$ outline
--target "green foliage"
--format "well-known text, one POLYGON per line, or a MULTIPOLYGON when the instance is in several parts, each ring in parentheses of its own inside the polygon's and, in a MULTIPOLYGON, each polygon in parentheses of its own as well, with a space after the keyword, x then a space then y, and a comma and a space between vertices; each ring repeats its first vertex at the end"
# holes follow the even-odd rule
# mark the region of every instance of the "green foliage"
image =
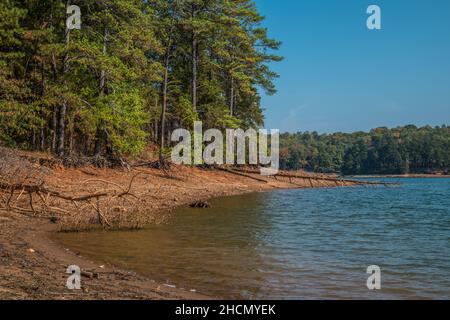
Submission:
POLYGON ((160 141, 162 120, 165 124, 164 139, 168 140, 171 130, 181 127, 192 128, 193 121, 202 120, 205 128, 259 127, 264 123, 258 90, 262 89, 271 94, 276 91, 272 81, 277 75, 269 69, 269 63, 282 59, 270 53, 279 47, 280 43, 268 38, 266 29, 261 27, 262 18, 251 0, 89 0, 72 2, 81 8, 81 29, 65 34, 66 2, 46 0, 2 0, 0 4, 0 138, 10 144, 24 148, 57 151, 61 142, 65 152, 87 155, 99 153, 118 156, 139 153, 149 141, 160 141), (165 73, 167 73, 167 92, 163 93, 165 73), (161 117, 163 101, 167 101, 164 111, 165 117, 161 117))
POLYGON ((364 174, 388 174, 427 173, 437 171, 448 172, 450 165, 450 127, 444 126, 435 128, 429 127, 418 128, 414 126, 401 127, 390 130, 386 128, 377 128, 368 133, 359 132, 351 134, 338 133, 329 135, 325 134, 309 133, 283 134, 281 138, 281 165, 283 169, 303 169, 318 172, 340 172, 347 175, 364 174))

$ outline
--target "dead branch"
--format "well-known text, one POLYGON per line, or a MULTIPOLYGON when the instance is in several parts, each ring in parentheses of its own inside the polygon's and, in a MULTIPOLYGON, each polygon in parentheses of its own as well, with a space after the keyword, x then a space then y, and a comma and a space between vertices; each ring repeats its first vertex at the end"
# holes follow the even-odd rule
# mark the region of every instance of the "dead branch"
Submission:
MULTIPOLYGON (((278 177, 282 177, 292 179, 305 179, 310 181, 314 180, 315 181, 322 182, 326 181, 334 183, 339 186, 340 182, 343 186, 347 183, 355 185, 371 185, 392 186, 399 185, 399 183, 385 182, 364 181, 360 180, 341 179, 328 177, 318 177, 307 175, 291 174, 283 173, 279 173, 273 176, 274 178, 278 177)), ((259 171, 243 169, 234 169, 232 171, 245 173, 250 174, 259 174, 259 171)))
MULTIPOLYGON (((111 212, 110 208, 114 205, 110 202, 114 199, 123 199, 123 201, 128 201, 127 197, 132 197, 139 200, 137 196, 131 193, 132 188, 136 178, 143 173, 141 172, 134 175, 126 188, 114 183, 105 181, 101 181, 117 187, 116 189, 102 190, 89 194, 77 196, 63 193, 45 186, 44 182, 41 181, 37 184, 22 182, 8 183, 5 178, 0 175, 0 194, 8 194, 5 207, 8 211, 12 210, 22 214, 42 215, 46 213, 57 212, 69 216, 73 215, 62 206, 72 205, 75 211, 80 214, 86 207, 79 203, 92 207, 97 216, 99 223, 106 228, 112 228, 113 226, 108 219, 105 214, 111 212), (28 194, 27 208, 20 206, 18 204, 23 194, 28 194), (90 200, 96 200, 95 204, 90 200), (14 196, 18 194, 17 198, 14 196)), ((94 180, 84 182, 84 183, 93 182, 94 180)), ((28 179, 22 179, 22 181, 28 181, 28 179)))
POLYGON ((268 183, 268 181, 263 179, 254 177, 244 173, 238 171, 225 168, 218 167, 219 170, 227 172, 231 174, 232 174, 245 177, 251 179, 261 182, 266 183, 268 183))

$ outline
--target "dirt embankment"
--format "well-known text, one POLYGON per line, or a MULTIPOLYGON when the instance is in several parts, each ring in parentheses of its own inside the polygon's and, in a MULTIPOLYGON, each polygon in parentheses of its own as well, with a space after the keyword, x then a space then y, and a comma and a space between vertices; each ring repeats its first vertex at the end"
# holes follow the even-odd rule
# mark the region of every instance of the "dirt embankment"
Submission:
POLYGON ((301 178, 290 177, 264 178, 255 174, 245 173, 238 174, 226 171, 173 166, 169 172, 142 167, 127 170, 99 169, 90 167, 77 169, 48 168, 14 155, 4 153, 0 158, 0 184, 4 184, 0 192, 0 299, 196 299, 207 298, 199 294, 169 287, 125 270, 120 270, 112 266, 102 266, 64 248, 50 240, 51 234, 62 230, 74 230, 94 227, 137 227, 147 223, 161 223, 167 218, 173 208, 213 197, 225 196, 283 188, 298 188, 352 186, 351 182, 334 181, 303 173, 301 178), (97 274, 95 278, 84 277, 82 290, 74 291, 66 289, 66 268, 70 265, 79 265, 82 270, 97 274))

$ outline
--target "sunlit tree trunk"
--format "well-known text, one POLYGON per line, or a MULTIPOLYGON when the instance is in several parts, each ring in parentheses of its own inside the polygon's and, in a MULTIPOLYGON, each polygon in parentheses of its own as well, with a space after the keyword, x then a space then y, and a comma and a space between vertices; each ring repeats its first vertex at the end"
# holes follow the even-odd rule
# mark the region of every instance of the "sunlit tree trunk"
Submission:
MULTIPOLYGON (((59 109, 58 129, 57 132, 57 155, 61 157, 65 155, 65 131, 66 115, 68 107, 68 102, 65 97, 63 102, 59 109)), ((68 63, 69 57, 67 48, 69 44, 70 40, 70 31, 66 26, 65 34, 64 39, 65 37, 66 52, 63 58, 62 72, 63 78, 68 71, 68 63)), ((66 3, 66 9, 71 5, 71 1, 69 0, 66 3)))

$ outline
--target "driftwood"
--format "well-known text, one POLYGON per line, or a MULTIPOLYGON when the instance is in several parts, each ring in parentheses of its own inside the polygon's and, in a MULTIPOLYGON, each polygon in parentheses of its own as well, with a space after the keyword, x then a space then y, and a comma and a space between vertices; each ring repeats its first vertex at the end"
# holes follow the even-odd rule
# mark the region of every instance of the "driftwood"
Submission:
POLYGON ((6 191, 10 191, 12 196, 19 189, 22 195, 25 192, 29 194, 46 194, 58 198, 69 201, 74 201, 78 202, 85 201, 95 198, 107 196, 109 193, 102 192, 76 197, 73 196, 63 195, 61 193, 48 189, 43 185, 16 184, 11 184, 0 182, 0 190, 6 191))
MULTIPOLYGON (((112 227, 112 225, 105 216, 100 204, 100 199, 106 198, 106 204, 108 207, 108 202, 113 199, 122 198, 129 196, 139 200, 138 197, 131 193, 132 186, 135 179, 143 173, 141 172, 134 175, 130 181, 126 189, 114 184, 122 189, 120 191, 114 190, 101 190, 94 193, 77 196, 62 193, 44 186, 44 181, 38 184, 26 183, 8 183, 3 180, 0 183, 0 192, 6 194, 7 198, 5 202, 5 209, 12 210, 24 214, 31 214, 35 216, 38 214, 55 212, 66 215, 71 215, 69 212, 60 207, 52 205, 50 200, 58 199, 62 201, 69 202, 76 208, 81 211, 80 203, 85 203, 87 206, 92 208, 97 215, 98 222, 105 227, 112 227), (24 194, 28 195, 28 208, 19 207, 17 204, 24 194), (38 210, 34 199, 39 199, 42 210, 38 210), (14 195, 18 195, 16 199, 14 195)), ((86 183, 97 180, 94 179, 83 182, 86 183)), ((113 184, 106 181, 104 183, 113 184)))
MULTIPOLYGON (((260 178, 254 177, 240 171, 228 169, 226 168, 217 167, 218 170, 224 171, 229 173, 232 174, 245 177, 251 179, 261 182, 266 183, 268 183, 268 181, 260 178)), ((259 172, 258 173, 259 175, 259 172)))
MULTIPOLYGON (((293 174, 283 173, 279 173, 271 177, 276 179, 279 177, 285 178, 289 178, 291 184, 293 179, 304 179, 309 181, 312 186, 312 181, 325 181, 332 182, 338 185, 344 185, 348 183, 356 185, 370 185, 389 186, 393 186, 400 185, 399 183, 383 182, 365 181, 359 180, 343 179, 327 177, 321 177, 305 175, 293 174)), ((260 174, 260 171, 243 169, 235 169, 232 171, 241 173, 252 174, 260 174)))
POLYGON ((107 183, 106 187, 88 188, 86 185, 92 182, 99 183, 96 179, 86 181, 76 189, 92 190, 80 195, 70 191, 63 192, 56 187, 50 187, 45 184, 46 178, 52 174, 52 170, 44 165, 57 165, 60 159, 54 159, 55 163, 49 163, 52 159, 43 158, 38 160, 33 156, 22 155, 5 148, 0 148, 0 208, 26 215, 37 216, 50 219, 54 223, 65 219, 76 221, 77 228, 79 223, 91 224, 93 215, 103 227, 112 227, 113 224, 122 223, 124 217, 122 213, 127 211, 130 204, 138 209, 142 200, 132 193, 132 185, 138 174, 133 176, 129 184, 123 187, 113 183, 107 183))

